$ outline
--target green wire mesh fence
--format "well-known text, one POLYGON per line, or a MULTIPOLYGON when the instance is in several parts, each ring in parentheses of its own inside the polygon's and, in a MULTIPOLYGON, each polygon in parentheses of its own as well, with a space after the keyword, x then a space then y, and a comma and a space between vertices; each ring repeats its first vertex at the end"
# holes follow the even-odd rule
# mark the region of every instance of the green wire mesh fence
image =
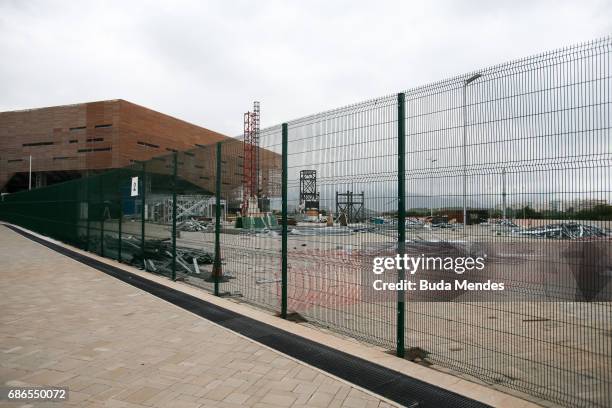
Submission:
MULTIPOLYGON (((151 160, 77 180, 4 196, 0 208, 1 219, 120 262, 263 307, 287 318, 303 320, 384 348, 422 364, 470 377, 549 405, 606 407, 612 405, 612 306, 612 164, 610 39, 604 39, 496 66, 393 95, 302 118, 259 131, 257 146, 238 138, 158 157, 151 160), (506 283, 506 291, 475 294, 468 291, 388 292, 373 290, 372 258, 384 254, 486 256, 485 272, 472 276, 478 284, 494 279, 506 283)), ((386 278, 398 282, 407 276, 403 268, 386 278)))
POLYGON ((423 252, 440 250, 431 242, 444 242, 458 250, 487 254, 487 277, 507 282, 506 290, 475 301, 465 294, 446 302, 410 302, 407 307, 406 344, 425 353, 428 362, 454 368, 492 384, 516 389, 547 400, 570 406, 610 406, 612 309, 610 305, 611 225, 612 136, 610 129, 611 88, 610 39, 605 39, 501 65, 406 92, 406 207, 414 216, 429 217, 429 230, 413 224, 405 230, 409 248, 423 252))

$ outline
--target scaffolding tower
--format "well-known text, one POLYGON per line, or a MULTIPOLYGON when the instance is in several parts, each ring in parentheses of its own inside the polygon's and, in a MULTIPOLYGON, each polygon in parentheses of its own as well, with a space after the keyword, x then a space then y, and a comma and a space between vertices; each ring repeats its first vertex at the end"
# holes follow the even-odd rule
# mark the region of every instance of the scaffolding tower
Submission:
POLYGON ((258 205, 259 181, 259 144, 260 122, 260 106, 259 102, 255 101, 253 111, 244 113, 244 129, 243 148, 244 152, 243 175, 243 198, 241 211, 243 216, 250 214, 259 212, 258 205))
POLYGON ((347 191, 346 193, 342 193, 336 192, 336 214, 339 220, 342 220, 343 216, 347 223, 360 222, 363 218, 363 208, 365 196, 365 192, 355 193, 351 191, 347 191))
POLYGON ((319 210, 319 194, 317 191, 317 175, 316 170, 300 170, 300 193, 299 202, 304 211, 311 210, 319 210))

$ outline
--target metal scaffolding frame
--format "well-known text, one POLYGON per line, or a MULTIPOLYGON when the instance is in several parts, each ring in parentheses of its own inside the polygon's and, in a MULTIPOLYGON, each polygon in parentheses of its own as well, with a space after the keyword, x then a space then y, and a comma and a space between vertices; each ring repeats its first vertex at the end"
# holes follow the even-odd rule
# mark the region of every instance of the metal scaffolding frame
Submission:
POLYGON ((342 193, 336 192, 336 215, 342 222, 342 217, 345 217, 346 223, 360 222, 363 218, 363 207, 365 198, 365 194, 363 191, 360 193, 355 193, 351 191, 347 191, 346 193, 342 193))

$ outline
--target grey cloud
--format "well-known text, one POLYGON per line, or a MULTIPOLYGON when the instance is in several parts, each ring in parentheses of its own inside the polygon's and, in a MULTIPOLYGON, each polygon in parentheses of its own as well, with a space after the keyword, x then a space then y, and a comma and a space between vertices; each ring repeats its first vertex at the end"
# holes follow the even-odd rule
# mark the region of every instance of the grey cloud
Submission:
POLYGON ((0 86, 3 91, 0 110, 7 110, 115 98, 123 98, 230 135, 240 134, 243 114, 255 99, 262 101, 262 124, 266 126, 315 112, 394 92, 515 58, 609 34, 612 28, 610 3, 601 1, 561 2, 506 1, 502 2, 470 1, 456 2, 448 0, 431 2, 352 1, 268 2, 187 1, 183 2, 118 2, 4 1, 0 3, 0 86))

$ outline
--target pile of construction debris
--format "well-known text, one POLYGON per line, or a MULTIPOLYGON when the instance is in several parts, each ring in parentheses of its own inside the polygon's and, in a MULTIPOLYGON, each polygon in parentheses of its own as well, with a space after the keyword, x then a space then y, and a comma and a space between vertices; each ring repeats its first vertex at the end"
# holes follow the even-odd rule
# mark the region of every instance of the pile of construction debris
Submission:
POLYGON ((520 228, 517 224, 512 221, 508 219, 493 219, 488 222, 479 224, 482 226, 507 227, 510 228, 520 228))
MULTIPOLYGON (((145 241, 145 248, 144 259, 140 259, 145 266, 145 269, 154 272, 164 274, 171 274, 172 270, 172 244, 170 239, 154 239, 145 241)), ((177 272, 192 274, 201 274, 200 265, 212 264, 213 260, 213 256, 209 253, 202 250, 182 247, 176 247, 176 264, 177 272)))
POLYGON ((515 234, 541 238, 556 239, 570 239, 593 238, 601 238, 610 236, 610 233, 601 228, 589 225, 574 223, 554 223, 541 226, 514 231, 515 234))
MULTIPOLYGON (((379 230, 397 230, 397 225, 398 221, 394 218, 389 218, 378 217, 370 219, 369 223, 379 230)), ((410 217, 405 219, 405 229, 420 229, 425 227, 425 223, 417 218, 410 217)))
POLYGON ((492 220, 486 223, 479 224, 484 227, 491 227, 491 232, 496 235, 505 235, 513 233, 522 230, 520 226, 508 219, 503 219, 499 220, 492 220))
MULTIPOLYGON (((154 272, 166 275, 170 275, 172 271, 172 241, 170 238, 164 239, 145 239, 143 251, 141 238, 126 234, 122 236, 121 242, 122 254, 122 259, 125 263, 154 272)), ((178 273, 199 275, 202 271, 200 265, 209 265, 213 263, 213 255, 206 251, 194 248, 176 246, 176 267, 178 273)), ((118 235, 106 235, 104 240, 105 248, 105 255, 111 257, 117 257, 118 253, 119 243, 118 235)))
MULTIPOLYGON (((213 264, 213 256, 205 251, 196 249, 181 247, 176 247, 176 263, 177 273, 188 274, 194 274, 198 275, 202 273, 200 265, 213 264)), ((158 255, 144 260, 147 270, 163 274, 171 274, 172 270, 172 258, 171 245, 168 250, 167 241, 160 242, 158 255)))
POLYGON ((289 233, 293 235, 307 236, 328 235, 349 235, 353 232, 351 228, 347 227, 300 227, 302 226, 291 229, 289 233))
POLYGON ((211 231, 213 227, 213 224, 195 219, 191 218, 182 222, 177 225, 177 229, 180 231, 191 232, 196 232, 211 231))

